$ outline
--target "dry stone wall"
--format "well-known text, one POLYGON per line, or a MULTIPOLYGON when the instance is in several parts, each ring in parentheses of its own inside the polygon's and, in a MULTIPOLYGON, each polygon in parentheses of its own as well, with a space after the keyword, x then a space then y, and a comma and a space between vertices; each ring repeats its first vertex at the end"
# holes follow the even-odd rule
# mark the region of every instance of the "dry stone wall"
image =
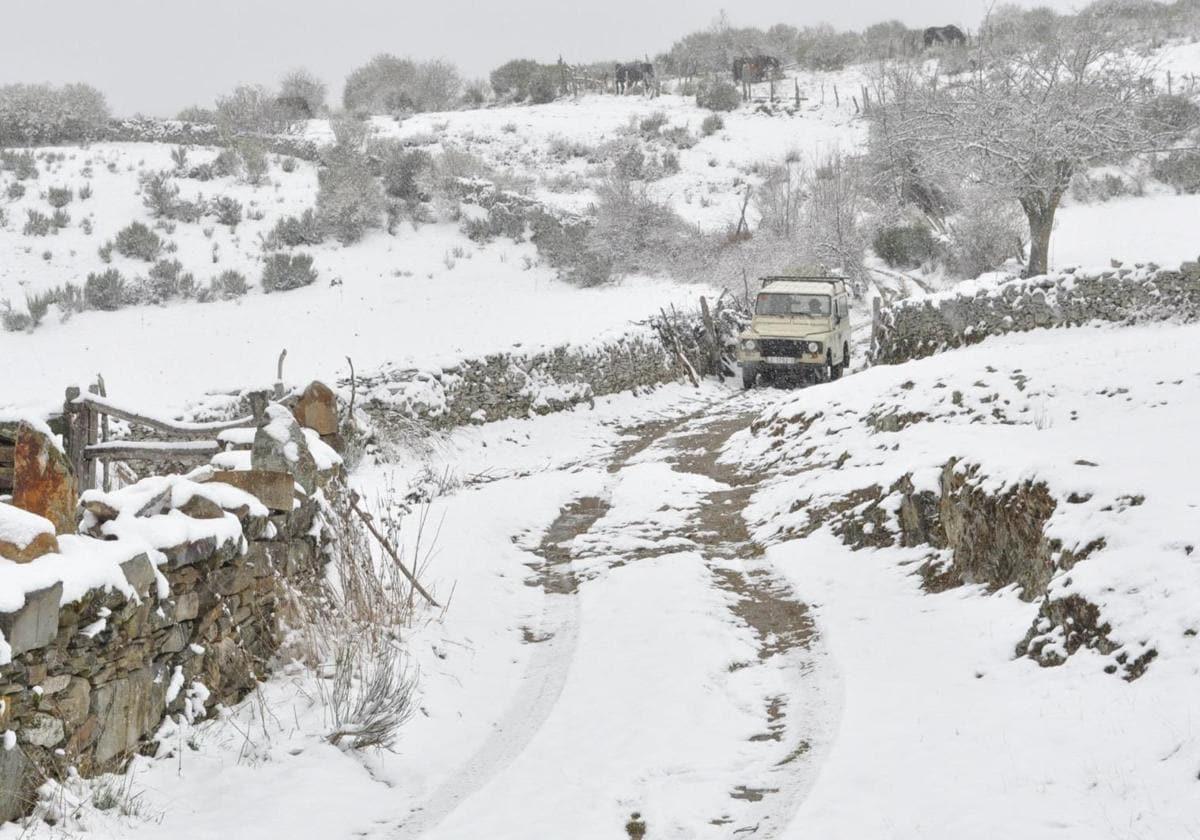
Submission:
MULTIPOLYGON (((228 472, 207 466, 186 476, 153 476, 110 493, 91 489, 79 499, 78 523, 49 556, 0 559, 0 679, 0 822, 20 817, 34 807, 38 788, 49 779, 63 780, 73 770, 87 776, 121 769, 132 754, 155 746, 149 741, 166 715, 202 716, 216 704, 234 705, 265 675, 281 641, 281 612, 292 593, 320 588, 328 538, 321 518, 322 500, 334 498, 342 485, 340 461, 314 431, 301 427, 286 406, 269 404, 247 444, 251 451, 224 454, 248 456, 248 467, 228 472)), ((53 525, 29 511, 0 503, 8 512, 40 520, 53 539, 53 525)))
POLYGON ((1200 262, 1188 262, 1171 271, 1153 265, 1117 266, 1100 273, 1084 274, 1072 269, 1056 275, 971 284, 964 290, 903 302, 881 311, 874 325, 872 355, 874 363, 894 364, 934 354, 943 350, 977 343, 989 336, 1047 327, 1078 326, 1095 320, 1132 323, 1163 320, 1200 321, 1200 262))
MULTIPOLYGON (((511 352, 470 359, 438 370, 388 369, 358 381, 358 387, 366 391, 364 407, 375 423, 384 429, 416 420, 440 428, 543 414, 590 402, 597 396, 652 386, 679 379, 684 373, 676 357, 668 353, 659 338, 648 330, 589 348, 564 346, 527 354, 511 352)), ((349 381, 339 383, 348 389, 349 381)))
MULTIPOLYGON (((315 577, 321 566, 319 540, 311 535, 317 502, 307 500, 293 511, 255 515, 245 508, 230 512, 241 525, 238 537, 224 540, 209 536, 164 550, 166 562, 157 567, 141 552, 120 564, 125 586, 96 588, 65 604, 61 582, 27 593, 21 608, 0 614, 0 625, 12 659, 0 668, 0 730, 15 734, 10 747, 0 746, 0 821, 18 818, 34 804, 37 787, 48 778, 64 779, 70 766, 85 775, 119 769, 169 713, 193 714, 216 703, 234 704, 263 676, 280 640, 278 614, 286 582, 315 577)), ((195 517, 225 516, 226 510, 193 510, 195 517)))

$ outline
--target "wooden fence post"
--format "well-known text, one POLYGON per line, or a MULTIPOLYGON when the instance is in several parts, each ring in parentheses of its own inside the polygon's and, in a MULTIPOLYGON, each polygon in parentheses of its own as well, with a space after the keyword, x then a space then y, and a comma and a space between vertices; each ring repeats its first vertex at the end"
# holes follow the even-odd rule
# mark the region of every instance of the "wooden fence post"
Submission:
POLYGON ((81 492, 90 488, 87 476, 87 468, 84 451, 87 444, 88 435, 87 408, 74 402, 80 395, 80 388, 72 386, 65 390, 64 413, 66 436, 66 453, 81 492))

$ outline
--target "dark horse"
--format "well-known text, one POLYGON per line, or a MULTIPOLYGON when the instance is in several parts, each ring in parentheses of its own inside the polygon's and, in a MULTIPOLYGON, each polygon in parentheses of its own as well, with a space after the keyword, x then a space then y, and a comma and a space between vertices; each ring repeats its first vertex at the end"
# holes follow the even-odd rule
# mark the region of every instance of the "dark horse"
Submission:
POLYGON ((764 81, 780 72, 781 64, 777 57, 765 55, 735 58, 732 65, 732 71, 734 82, 741 84, 743 99, 750 99, 750 85, 764 81))
POLYGON ((655 75, 653 65, 647 62, 616 63, 615 71, 616 93, 624 94, 640 83, 645 91, 649 91, 655 75))
POLYGON ((946 26, 926 28, 923 33, 924 48, 928 48, 937 44, 942 44, 950 46, 965 46, 967 40, 965 34, 957 26, 950 25, 946 26))

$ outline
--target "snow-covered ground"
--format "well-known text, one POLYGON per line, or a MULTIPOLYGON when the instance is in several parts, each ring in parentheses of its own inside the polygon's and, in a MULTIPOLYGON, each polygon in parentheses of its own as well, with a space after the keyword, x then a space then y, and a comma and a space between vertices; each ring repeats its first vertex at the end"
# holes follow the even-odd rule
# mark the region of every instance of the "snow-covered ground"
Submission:
POLYGON ((403 729, 396 753, 348 755, 321 741, 324 725, 308 675, 279 674, 225 719, 165 734, 169 758, 139 759, 127 782, 143 814, 132 818, 84 807, 72 826, 95 837, 423 837, 432 838, 619 837, 635 811, 653 837, 769 837, 954 838, 1188 837, 1200 830, 1194 788, 1200 750, 1190 705, 1197 692, 1200 579, 1190 547, 1197 545, 1194 420, 1200 399, 1200 326, 1084 327, 1013 335, 901 366, 877 368, 799 392, 768 390, 739 395, 711 384, 600 399, 594 409, 458 430, 406 465, 376 467, 356 478, 361 489, 403 488, 419 474, 450 476, 430 512, 439 534, 426 578, 449 606, 430 613, 410 630, 411 667, 420 675, 419 712, 403 729), (964 586, 930 595, 915 572, 929 547, 851 550, 823 526, 802 540, 791 536, 814 504, 910 473, 917 488, 928 487, 950 457, 978 466, 990 492, 1024 481, 1043 482, 1058 504, 1045 529, 1068 550, 1102 538, 1104 546, 1050 582, 1050 597, 1076 592, 1096 604, 1124 652, 1158 651, 1145 673, 1131 682, 1104 671, 1117 658, 1084 648, 1053 669, 1014 654, 1041 607, 1010 587, 964 586), (898 431, 879 431, 868 418, 891 412, 916 419, 898 431))
MULTIPOLYGON (((425 525, 438 533, 425 577, 447 608, 420 615, 406 638, 420 697, 395 753, 352 754, 331 746, 311 672, 280 671, 242 704, 205 723, 166 725, 160 758, 138 758, 120 786, 134 815, 82 805, 62 826, 0 827, 0 837, 193 838, 261 837, 620 838, 636 812, 652 838, 1167 838, 1200 836, 1195 790, 1200 744, 1189 703, 1197 694, 1197 511, 1195 419, 1200 402, 1200 326, 1156 325, 1025 333, 807 390, 736 394, 712 383, 599 399, 596 408, 454 431, 402 463, 367 467, 352 479, 368 495, 446 475, 425 525), (979 467, 992 490, 1041 481, 1058 503, 1046 531, 1069 549, 1103 540, 1103 547, 1049 584, 1051 598, 1077 593, 1096 605, 1127 654, 1157 652, 1146 673, 1131 683, 1104 672, 1116 657, 1084 649, 1054 669, 1014 655, 1041 608, 1011 588, 967 586, 929 595, 914 572, 928 548, 848 549, 824 527, 798 540, 811 506, 911 473, 918 489, 934 487, 943 465, 953 458, 979 467), (889 413, 917 419, 897 431, 879 431, 867 419, 889 413), (745 429, 760 412, 781 434, 751 434, 745 429)), ((165 414, 212 390, 235 390, 272 381, 279 351, 288 349, 285 379, 328 380, 385 364, 427 366, 503 349, 603 341, 666 305, 691 306, 700 289, 643 277, 598 290, 561 284, 528 242, 473 243, 449 222, 312 248, 320 281, 291 293, 54 317, 30 334, 0 332, 0 411, 46 412, 61 403, 63 386, 102 374, 120 402, 165 414)), ((731 222, 755 164, 861 148, 866 131, 849 100, 865 70, 797 76, 804 102, 796 115, 735 111, 712 137, 698 137, 703 113, 689 97, 602 97, 373 122, 377 131, 434 151, 465 150, 528 184, 541 200, 572 210, 586 208, 597 171, 587 151, 631 137, 630 125, 658 113, 697 139, 677 153, 681 171, 653 182, 653 193, 709 231, 731 222)), ((14 301, 103 269, 96 249, 132 219, 149 220, 137 191, 138 172, 169 168, 169 148, 143 143, 61 150, 19 199, 1 199, 9 220, 0 230, 0 298, 14 301), (42 191, 89 182, 94 194, 69 204, 70 226, 44 239, 21 234, 27 208, 49 209, 42 191)), ((1062 209, 1052 246, 1053 266, 1196 259, 1200 197, 1152 194, 1062 209)), ((256 214, 232 230, 207 220, 166 233, 179 260, 202 281, 230 267, 258 281, 262 237, 279 217, 313 205, 317 175, 311 163, 286 174, 274 159, 265 185, 178 180, 185 196, 231 194, 256 214)), ((1163 53, 1175 73, 1194 72, 1200 53, 1190 44, 1163 53)), ((412 552, 420 522, 411 515, 402 530, 412 552)), ((114 256, 127 275, 149 267, 114 256)), ((328 137, 327 123, 311 123, 309 136, 328 137)))

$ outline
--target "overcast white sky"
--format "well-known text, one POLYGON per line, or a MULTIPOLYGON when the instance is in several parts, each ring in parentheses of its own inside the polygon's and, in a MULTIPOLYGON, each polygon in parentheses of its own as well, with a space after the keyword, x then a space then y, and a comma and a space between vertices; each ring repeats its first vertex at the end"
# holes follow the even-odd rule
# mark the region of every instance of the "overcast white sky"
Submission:
MULTIPOLYGON (((984 15, 986 0, 860 0, 840 3, 805 0, 757 0, 739 5, 723 0, 601 0, 592 3, 575 0, 423 0, 203 0, 0 0, 0 83, 86 81, 103 90, 116 114, 172 115, 189 104, 211 104, 214 97, 241 82, 275 83, 286 70, 305 66, 329 82, 331 103, 337 103, 346 73, 379 52, 453 60, 468 77, 481 76, 510 57, 529 57, 552 62, 561 53, 568 62, 602 60, 661 52, 680 36, 710 24, 724 7, 733 24, 764 26, 779 22, 800 26, 826 22, 840 28, 858 28, 895 17, 915 28, 952 22, 973 30, 984 15)), ((1022 5, 1047 5, 1065 11, 1082 5, 1076 0, 1023 0, 1022 5)))

